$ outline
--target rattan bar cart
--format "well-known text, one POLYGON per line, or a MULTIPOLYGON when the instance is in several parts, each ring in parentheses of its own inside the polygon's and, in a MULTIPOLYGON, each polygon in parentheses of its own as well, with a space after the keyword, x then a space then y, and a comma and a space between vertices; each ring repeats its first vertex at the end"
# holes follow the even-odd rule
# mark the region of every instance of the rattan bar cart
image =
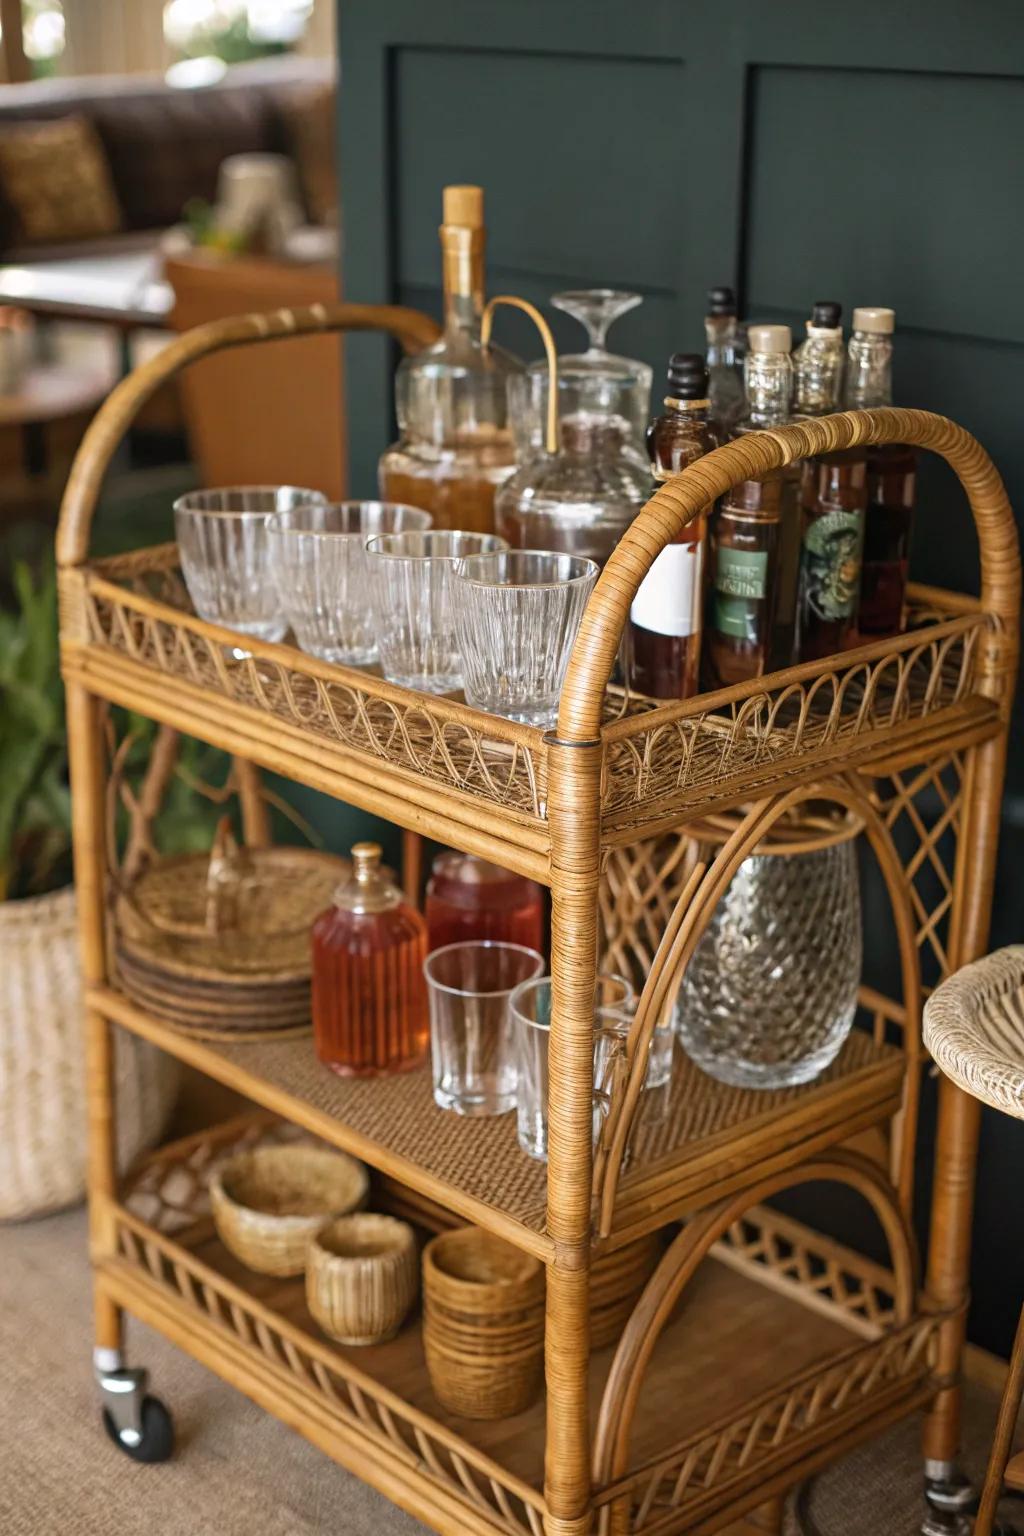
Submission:
MULTIPOLYGON (((557 729, 548 735, 269 643, 231 661, 232 634, 195 617, 168 545, 98 562, 87 558, 90 524, 105 469, 141 402, 184 364, 221 348, 323 330, 384 329, 412 348, 437 334, 432 321, 407 310, 340 306, 215 322, 186 335, 116 389, 86 435, 62 506, 58 550, 77 871, 87 989, 91 1244, 96 1300, 96 1365, 110 1422, 141 1460, 161 1452, 163 1413, 122 1358, 122 1313, 141 1318, 427 1524, 451 1536, 711 1532, 737 1522, 777 1530, 785 1490, 862 1438, 923 1407, 925 1468, 935 1508, 956 1506, 960 1368, 978 1106, 943 1081, 929 1251, 921 1278, 909 1226, 919 1082, 921 990, 985 950, 1017 642, 1020 565, 1014 522, 998 474, 972 437, 946 420, 908 409, 850 413, 754 435, 721 448, 657 491, 616 550, 591 600, 567 677, 557 729), (427 1074, 345 1081, 317 1066, 309 1039, 243 1044, 193 1039, 127 1000, 110 959, 104 814, 108 772, 103 717, 117 704, 397 823, 415 865, 418 833, 484 856, 551 888, 554 986, 549 1167, 526 1159, 507 1120, 462 1120, 434 1108, 427 1074), (624 701, 607 686, 633 593, 661 547, 726 488, 824 449, 900 441, 941 454, 960 478, 977 526, 982 574, 980 599, 915 586, 906 634, 698 698, 657 707, 624 701), (546 1401, 508 1421, 476 1423, 447 1416, 431 1394, 416 1324, 389 1343, 360 1350, 329 1345, 306 1314, 301 1283, 264 1282, 235 1266, 214 1238, 204 1197, 208 1167, 266 1119, 288 1121, 365 1160, 375 1172, 377 1202, 432 1230, 472 1221, 541 1258, 547 1273, 546 1401), (808 1087, 761 1093, 722 1087, 677 1055, 669 1112, 621 1159, 644 1072, 643 1020, 677 982, 729 873, 781 815, 810 798, 834 800, 859 817, 887 888, 902 966, 900 998, 864 989, 862 1018, 834 1065, 808 1087), (131 1030, 252 1100, 260 1112, 161 1150, 123 1182, 115 1171, 112 1031, 131 1030), (591 1004, 598 958, 649 973, 626 1072, 595 1160, 591 1153, 591 1004), (656 1229, 675 1233, 615 1347, 589 1352, 590 1263, 656 1229), (883 1265, 812 1231, 766 1202, 811 1179, 852 1187, 874 1210, 890 1251, 883 1265), (695 827, 729 813, 731 828, 715 858, 694 859, 695 827)), ((267 835, 254 771, 243 773, 245 834, 256 843, 267 835)))

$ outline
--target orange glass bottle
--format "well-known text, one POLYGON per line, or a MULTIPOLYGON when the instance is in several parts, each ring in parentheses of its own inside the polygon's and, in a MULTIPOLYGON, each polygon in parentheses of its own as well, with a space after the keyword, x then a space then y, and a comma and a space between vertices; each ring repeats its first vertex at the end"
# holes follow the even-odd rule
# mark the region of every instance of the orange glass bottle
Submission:
POLYGON ((380 866, 381 850, 378 844, 359 843, 352 848, 353 875, 335 891, 334 904, 317 918, 312 928, 312 1010, 316 1051, 319 1060, 343 1076, 371 1076, 411 1069, 423 1062, 429 1042, 429 1014, 423 964, 426 954, 426 922, 380 866))

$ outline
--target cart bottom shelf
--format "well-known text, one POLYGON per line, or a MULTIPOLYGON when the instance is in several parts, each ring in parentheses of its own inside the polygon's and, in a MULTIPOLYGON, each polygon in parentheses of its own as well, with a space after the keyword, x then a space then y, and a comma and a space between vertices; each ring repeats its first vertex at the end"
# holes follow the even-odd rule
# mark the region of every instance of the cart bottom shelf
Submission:
MULTIPOLYGON (((542 1536, 545 1414, 543 1400, 514 1418, 492 1423, 471 1421, 448 1415, 433 1394, 425 1364, 418 1316, 410 1319, 395 1339, 378 1346, 348 1349, 325 1338, 307 1311, 302 1279, 282 1281, 258 1276, 238 1264, 203 1221, 171 1240, 126 1211, 117 1211, 120 1255, 99 1265, 98 1281, 107 1293, 404 1508, 440 1531, 542 1536)), ((869 1432, 872 1419, 899 1402, 903 1412, 926 1394, 928 1320, 919 1320, 912 1341, 852 1339, 847 1327, 727 1264, 710 1258, 697 1275, 660 1342, 640 1396, 630 1455, 633 1503, 642 1507, 645 1487, 659 1533, 724 1525, 732 1505, 768 1471, 796 1464, 837 1430, 869 1432)), ((613 1350, 597 1352, 591 1362, 591 1421, 596 1424, 613 1350)), ((602 1503, 612 1490, 595 1491, 602 1503)))

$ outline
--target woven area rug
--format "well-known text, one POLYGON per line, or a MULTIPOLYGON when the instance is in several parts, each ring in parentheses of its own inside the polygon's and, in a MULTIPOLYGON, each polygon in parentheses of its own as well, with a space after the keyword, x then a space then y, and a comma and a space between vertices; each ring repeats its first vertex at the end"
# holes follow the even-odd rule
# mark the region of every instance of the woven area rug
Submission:
MULTIPOLYGON (((139 1325, 130 1325, 130 1362, 150 1367, 155 1389, 174 1410, 180 1448, 174 1462, 139 1468, 109 1445, 101 1431, 91 1376, 91 1316, 84 1213, 78 1211, 23 1226, 0 1228, 0 1531, 5 1536, 335 1536, 416 1536, 423 1528, 207 1372, 139 1325)), ((916 1536, 921 1513, 917 1423, 912 1422, 852 1455, 815 1483, 809 1508, 823 1536, 916 1536)), ((987 1393, 972 1393, 968 1413, 968 1469, 979 1472, 994 1418, 995 1399, 987 1393)))

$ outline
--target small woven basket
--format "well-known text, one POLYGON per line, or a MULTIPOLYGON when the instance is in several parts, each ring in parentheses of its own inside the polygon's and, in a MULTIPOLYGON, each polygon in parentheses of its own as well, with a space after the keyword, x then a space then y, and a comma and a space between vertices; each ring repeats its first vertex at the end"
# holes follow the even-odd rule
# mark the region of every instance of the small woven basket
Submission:
POLYGON ((306 1260, 306 1297, 311 1314, 327 1335, 346 1345, 369 1345, 395 1336, 416 1297, 419 1280, 419 1261, 413 1229, 406 1223, 386 1214, 361 1213, 341 1217, 321 1230, 309 1243, 306 1260))
MULTIPOLYGON (((17 1220, 60 1209, 81 1199, 85 1192, 86 1154, 83 1010, 75 893, 71 887, 53 894, 0 904, 0 1220, 17 1220)), ((181 1075, 177 1062, 134 1034, 116 1028, 113 1032, 119 1165, 123 1172, 140 1152, 158 1141, 175 1101, 181 1075)))
POLYGON ((479 1228, 467 1227, 439 1234, 423 1252, 424 1352, 433 1389, 440 1402, 451 1412, 471 1419, 498 1419, 523 1411, 539 1394, 543 1377, 545 1274, 541 1263, 479 1228))
POLYGON ((283 1278, 304 1272, 309 1241, 333 1219, 358 1209, 366 1199, 369 1181, 365 1166, 341 1151, 303 1144, 263 1145, 227 1159, 214 1173, 210 1185, 211 1210, 219 1237, 232 1254, 250 1269, 283 1278))

